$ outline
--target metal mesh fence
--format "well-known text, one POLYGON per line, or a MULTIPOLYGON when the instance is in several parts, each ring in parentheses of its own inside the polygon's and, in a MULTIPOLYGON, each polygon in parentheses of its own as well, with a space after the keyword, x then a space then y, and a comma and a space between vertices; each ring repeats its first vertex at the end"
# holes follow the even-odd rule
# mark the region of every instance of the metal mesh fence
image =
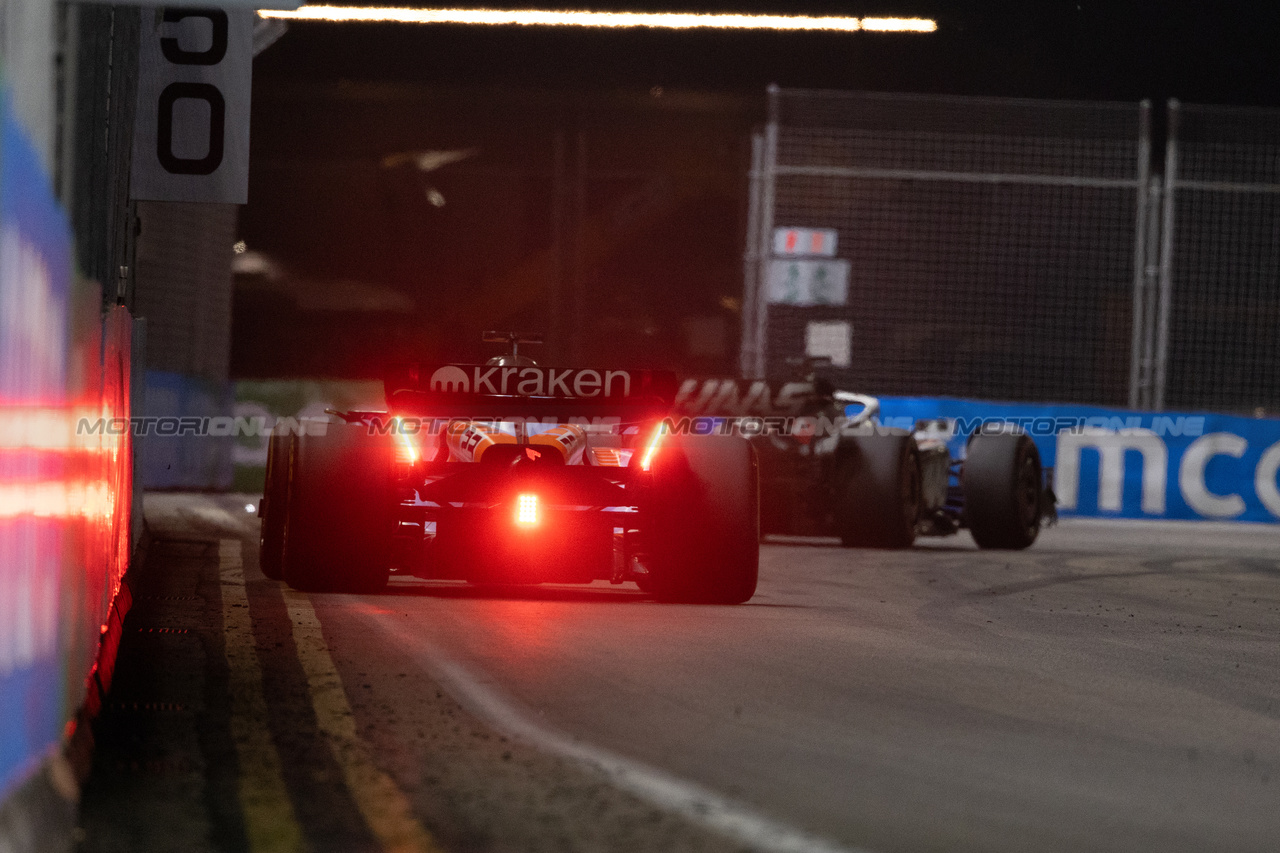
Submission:
POLYGON ((757 281, 757 302, 749 307, 757 333, 743 364, 745 371, 779 377, 792 370, 789 363, 814 351, 815 336, 850 335, 847 364, 837 346, 833 379, 865 392, 1122 404, 1128 400, 1136 255, 1142 251, 1138 189, 1146 186, 1145 106, 773 90, 770 126, 763 137, 748 271, 757 281), (772 266, 785 262, 772 257, 773 229, 792 226, 836 231, 836 259, 848 267, 848 289, 843 304, 797 305, 768 292, 772 266))
POLYGON ((1250 412, 1257 408, 1280 411, 1280 110, 1171 105, 1170 106, 1171 139, 1166 170, 1170 175, 1166 208, 1174 216, 1166 250, 1169 256, 1165 274, 1171 301, 1167 347, 1168 371, 1164 404, 1172 408, 1196 407, 1250 412))

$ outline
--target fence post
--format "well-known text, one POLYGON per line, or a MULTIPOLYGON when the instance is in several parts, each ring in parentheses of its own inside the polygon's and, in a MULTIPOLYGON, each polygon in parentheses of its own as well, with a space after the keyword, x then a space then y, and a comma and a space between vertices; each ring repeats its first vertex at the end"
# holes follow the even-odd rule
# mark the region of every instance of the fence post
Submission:
POLYGON ((1167 133, 1163 198, 1161 251, 1156 350, 1154 362, 1153 409, 1164 410, 1172 301, 1173 250, 1175 235, 1175 207, 1178 161, 1178 136, 1180 113, 1180 103, 1176 98, 1168 101, 1167 133))
POLYGON ((759 343, 756 337, 756 314, 761 309, 759 303, 759 269, 760 259, 759 230, 761 175, 764 140, 761 133, 753 132, 751 139, 751 158, 748 176, 748 210, 743 261, 743 292, 739 365, 739 375, 744 378, 753 378, 754 368, 759 343))
POLYGON ((1142 308, 1143 342, 1141 387, 1142 393, 1139 408, 1150 410, 1154 408, 1154 380, 1155 344, 1157 332, 1157 311, 1159 284, 1159 267, 1162 227, 1162 181, 1158 175, 1150 177, 1146 203, 1148 212, 1147 223, 1144 294, 1144 302, 1142 308))
POLYGON ((566 308, 566 221, 567 197, 565 132, 558 128, 552 135, 552 186, 550 210, 552 275, 547 342, 544 352, 552 354, 548 361, 571 362, 568 354, 566 308))
POLYGON ((1143 310, 1145 302, 1147 254, 1147 224, 1148 180, 1150 172, 1151 142, 1151 102, 1143 99, 1139 107, 1139 129, 1137 175, 1137 192, 1132 317, 1131 357, 1129 384, 1129 408, 1134 409, 1141 407, 1144 372, 1142 363, 1143 351, 1142 342, 1146 332, 1145 314, 1143 310))
POLYGON ((774 223, 775 184, 778 149, 780 98, 780 88, 775 84, 770 84, 767 90, 768 110, 768 122, 764 133, 760 183, 760 206, 758 220, 757 252, 759 259, 757 266, 755 326, 755 360, 748 378, 764 378, 766 374, 767 350, 767 334, 769 307, 767 290, 771 248, 771 239, 774 223))

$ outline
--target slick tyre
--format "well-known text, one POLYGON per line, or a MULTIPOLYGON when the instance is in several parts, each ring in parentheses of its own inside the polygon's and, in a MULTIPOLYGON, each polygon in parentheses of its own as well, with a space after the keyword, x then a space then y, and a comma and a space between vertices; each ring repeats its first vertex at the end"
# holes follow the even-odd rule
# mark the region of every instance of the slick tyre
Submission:
POLYGON ((965 520, 976 543, 983 549, 1021 550, 1029 547, 1037 538, 1041 522, 1042 467, 1038 451, 1032 439, 1025 434, 978 434, 970 441, 962 472, 965 520))
POLYGON ((921 502, 921 473, 914 440, 910 434, 876 434, 846 436, 837 451, 836 516, 838 534, 845 547, 901 549, 910 547, 914 540, 921 502))
POLYGON ((754 448, 744 439, 734 436, 670 436, 665 438, 652 463, 651 477, 641 506, 649 574, 642 586, 662 601, 691 603, 740 604, 752 598, 757 586, 759 558, 759 480, 754 448))
POLYGON ((382 591, 389 578, 393 512, 391 474, 394 450, 387 436, 370 436, 363 424, 329 424, 325 435, 290 436, 288 500, 284 526, 282 572, 284 580, 292 587, 308 591, 367 593, 382 591))
POLYGON ((287 507, 289 472, 288 468, 289 450, 289 436, 285 434, 272 434, 269 439, 265 481, 262 505, 259 556, 260 569, 267 578, 279 581, 283 576, 283 551, 285 516, 287 507))

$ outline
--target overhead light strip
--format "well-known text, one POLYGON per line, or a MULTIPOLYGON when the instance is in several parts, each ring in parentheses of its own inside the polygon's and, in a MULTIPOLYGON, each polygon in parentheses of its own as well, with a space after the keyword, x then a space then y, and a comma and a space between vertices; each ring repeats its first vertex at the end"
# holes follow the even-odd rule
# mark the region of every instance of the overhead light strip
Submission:
POLYGON ((608 28, 713 29, 852 32, 857 31, 931 33, 937 30, 936 21, 920 18, 904 18, 731 14, 614 12, 530 10, 440 9, 307 5, 294 10, 259 10, 260 17, 300 21, 542 26, 562 26, 608 28))

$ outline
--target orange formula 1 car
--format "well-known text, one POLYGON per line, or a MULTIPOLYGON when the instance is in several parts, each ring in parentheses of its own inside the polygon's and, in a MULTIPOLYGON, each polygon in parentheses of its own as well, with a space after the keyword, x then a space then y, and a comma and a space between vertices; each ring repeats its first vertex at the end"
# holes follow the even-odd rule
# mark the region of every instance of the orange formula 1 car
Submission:
POLYGON ((729 604, 745 602, 755 593, 758 566, 759 490, 755 449, 743 437, 668 435, 660 428, 677 392, 675 376, 661 371, 542 367, 518 352, 523 336, 488 334, 485 339, 510 342, 510 353, 480 365, 415 366, 394 371, 385 381, 387 411, 341 412, 322 434, 272 435, 262 506, 261 567, 266 574, 304 590, 378 591, 394 570, 424 578, 489 583, 547 583, 633 582, 662 600, 729 604))

